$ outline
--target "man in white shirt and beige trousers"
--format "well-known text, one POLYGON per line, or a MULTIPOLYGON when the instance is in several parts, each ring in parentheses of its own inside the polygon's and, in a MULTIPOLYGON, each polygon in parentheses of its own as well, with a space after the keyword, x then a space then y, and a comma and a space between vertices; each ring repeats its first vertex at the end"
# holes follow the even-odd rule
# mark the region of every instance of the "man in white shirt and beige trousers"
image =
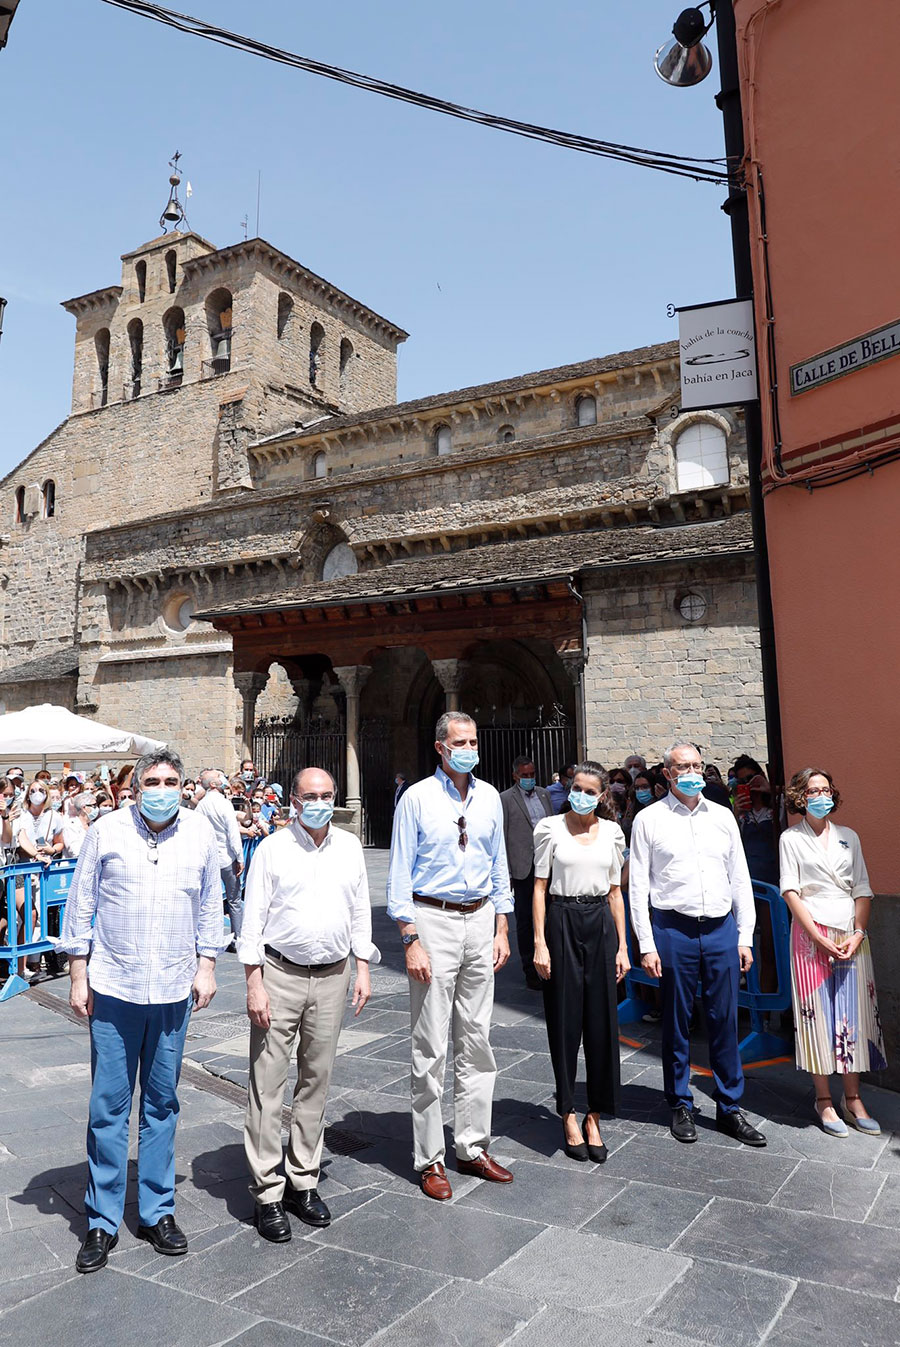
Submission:
POLYGON ((661 981, 663 1009, 662 1056, 665 1097, 672 1111, 671 1133, 679 1142, 697 1141, 690 1081, 690 1018, 699 982, 707 1025, 710 1062, 714 1079, 718 1130, 749 1146, 766 1146, 765 1137, 747 1121, 739 1109, 744 1083, 738 1040, 738 996, 740 973, 750 968, 755 917, 752 886, 736 820, 730 810, 703 798, 703 766, 697 746, 679 742, 666 752, 664 770, 670 794, 638 813, 632 828, 629 881, 629 906, 644 970, 661 981))
POLYGON ((251 1021, 250 1072, 244 1139, 259 1234, 276 1243, 292 1238, 285 1207, 310 1226, 328 1226, 331 1213, 316 1191, 324 1134, 325 1107, 351 974, 349 955, 356 957, 356 979, 352 1005, 358 1014, 370 997, 369 963, 381 961, 371 938, 371 912, 363 852, 358 838, 331 826, 336 785, 328 772, 310 767, 297 774, 290 796, 297 815, 292 823, 262 841, 249 870, 238 953, 247 975, 247 1009, 251 1021), (283 1093, 295 1044, 298 1070, 284 1169, 281 1174, 283 1093))

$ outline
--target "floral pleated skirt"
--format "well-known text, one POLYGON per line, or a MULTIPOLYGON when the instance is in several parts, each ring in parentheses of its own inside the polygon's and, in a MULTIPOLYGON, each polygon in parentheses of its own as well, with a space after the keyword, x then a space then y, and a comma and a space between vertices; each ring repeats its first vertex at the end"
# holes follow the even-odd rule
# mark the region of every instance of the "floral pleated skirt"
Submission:
MULTIPOLYGON (((866 936, 853 958, 846 963, 834 961, 812 941, 799 922, 793 921, 791 933, 791 974, 797 1068, 819 1075, 841 1074, 880 1070, 886 1067, 883 1033, 877 1002, 869 940, 866 936)), ((817 929, 835 943, 845 942, 850 932, 817 924, 817 929)))

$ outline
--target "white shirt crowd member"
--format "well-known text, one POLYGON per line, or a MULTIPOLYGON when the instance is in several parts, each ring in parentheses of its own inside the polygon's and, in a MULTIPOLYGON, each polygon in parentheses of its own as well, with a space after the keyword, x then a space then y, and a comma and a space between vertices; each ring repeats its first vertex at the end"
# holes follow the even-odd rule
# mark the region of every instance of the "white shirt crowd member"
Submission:
POLYGON ((872 896, 872 890, 857 834, 851 829, 829 821, 824 848, 806 820, 802 819, 799 823, 786 830, 780 838, 780 886, 782 891, 792 890, 797 892, 816 923, 839 930, 851 929, 855 919, 855 898, 872 896))
POLYGON ((217 842, 219 866, 223 869, 243 859, 243 844, 235 813, 231 803, 218 788, 208 788, 203 798, 196 806, 196 812, 203 814, 207 818, 215 833, 217 842))
POLYGON ((565 815, 552 815, 541 820, 535 830, 535 876, 541 878, 552 876, 548 890, 552 895, 563 897, 586 896, 605 896, 612 887, 619 884, 626 845, 624 833, 616 822, 599 818, 598 834, 593 843, 586 845, 578 841, 567 827, 565 815))
POLYGON ((701 796, 692 810, 672 794, 640 811, 635 819, 630 843, 629 898, 631 918, 642 956, 656 949, 650 918, 650 908, 675 911, 686 917, 721 917, 733 909, 737 921, 739 946, 752 946, 756 918, 752 888, 737 822, 729 809, 711 803, 701 796))

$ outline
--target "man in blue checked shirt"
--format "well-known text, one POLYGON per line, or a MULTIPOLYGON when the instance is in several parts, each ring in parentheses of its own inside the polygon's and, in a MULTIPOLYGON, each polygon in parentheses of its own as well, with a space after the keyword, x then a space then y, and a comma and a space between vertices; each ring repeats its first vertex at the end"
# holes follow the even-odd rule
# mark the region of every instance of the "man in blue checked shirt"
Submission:
POLYGON ((215 995, 215 961, 224 944, 222 892, 216 837, 206 817, 180 807, 184 770, 179 755, 164 748, 140 758, 133 773, 138 802, 99 819, 87 832, 70 889, 59 948, 69 954, 71 1007, 90 1022, 92 1087, 87 1138, 89 1179, 84 1202, 89 1229, 76 1260, 77 1271, 88 1274, 104 1267, 117 1240, 125 1203, 131 1099, 139 1073, 141 1086, 138 1174, 139 1236, 164 1255, 186 1254, 187 1240, 174 1221, 174 1142, 178 1111, 177 1086, 191 1007, 205 1008, 215 995))
POLYGON ((452 1021, 454 1044, 454 1138, 458 1171, 495 1182, 512 1182, 513 1175, 488 1155, 496 1064, 489 1040, 495 973, 509 960, 508 915, 513 909, 500 798, 493 786, 471 775, 478 762, 476 725, 472 717, 460 712, 447 712, 437 722, 435 747, 441 760, 433 776, 411 786, 402 796, 395 813, 387 890, 389 915, 397 922, 403 943, 410 990, 412 1056, 411 1095, 415 1168, 423 1193, 436 1200, 448 1200, 453 1193, 444 1168, 444 1137, 441 1104, 449 1033, 452 1021))

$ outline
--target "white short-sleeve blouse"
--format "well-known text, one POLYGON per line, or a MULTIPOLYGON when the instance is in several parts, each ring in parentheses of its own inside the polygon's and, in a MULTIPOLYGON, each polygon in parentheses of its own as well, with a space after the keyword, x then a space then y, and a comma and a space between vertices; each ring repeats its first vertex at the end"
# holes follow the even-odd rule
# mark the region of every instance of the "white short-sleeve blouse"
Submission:
POLYGON ((843 931, 852 927, 854 922, 854 899, 873 895, 857 834, 851 829, 829 822, 824 848, 806 820, 802 821, 784 832, 780 839, 780 886, 782 893, 792 890, 798 892, 816 923, 843 931))
POLYGON ((535 877, 542 878, 552 877, 549 890, 552 895, 560 897, 607 895, 611 887, 619 885, 626 844, 624 833, 618 823, 599 818, 596 838, 589 845, 578 842, 568 830, 565 814, 543 818, 537 825, 534 834, 535 856, 535 877))

